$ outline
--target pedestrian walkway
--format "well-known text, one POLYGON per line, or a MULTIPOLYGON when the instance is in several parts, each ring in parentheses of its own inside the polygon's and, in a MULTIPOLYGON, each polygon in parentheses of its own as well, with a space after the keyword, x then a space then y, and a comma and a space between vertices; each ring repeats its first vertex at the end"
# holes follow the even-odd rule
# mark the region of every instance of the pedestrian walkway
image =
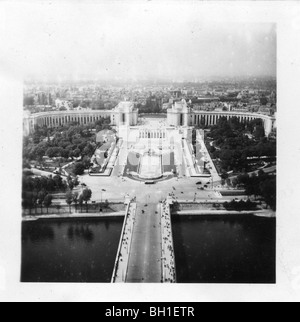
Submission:
POLYGON ((210 172, 214 183, 218 182, 222 179, 221 178, 219 175, 214 163, 211 158, 209 153, 205 145, 204 139, 201 134, 201 130, 197 130, 197 143, 200 144, 201 150, 199 151, 203 154, 206 161, 207 162, 208 162, 207 166, 210 168, 210 172))
POLYGON ((163 283, 176 283, 176 273, 175 258, 173 241, 172 226, 171 222, 170 205, 166 200, 162 205, 161 221, 162 243, 162 257, 163 279, 163 283))
POLYGON ((112 283, 121 283, 126 281, 126 277, 128 266, 128 262, 131 248, 132 238, 135 223, 136 209, 136 203, 130 202, 127 210, 122 231, 118 250, 114 268, 112 279, 112 283))

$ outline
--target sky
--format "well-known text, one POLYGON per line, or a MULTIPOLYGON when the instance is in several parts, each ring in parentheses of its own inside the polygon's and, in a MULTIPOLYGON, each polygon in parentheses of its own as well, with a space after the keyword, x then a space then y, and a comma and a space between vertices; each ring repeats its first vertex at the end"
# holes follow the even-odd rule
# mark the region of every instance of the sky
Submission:
MULTIPOLYGON (((227 12, 216 11, 215 7, 204 7, 191 1, 170 3, 166 1, 157 2, 115 1, 88 1, 84 4, 80 1, 73 2, 63 1, 59 3, 51 1, 29 2, 15 10, 8 9, 0 11, 0 36, 2 31, 6 38, 0 54, 0 68, 8 72, 12 71, 22 73, 25 78, 30 77, 37 79, 53 79, 58 80, 66 78, 77 80, 93 78, 123 80, 155 79, 184 80, 194 81, 213 76, 224 77, 247 76, 276 76, 276 25, 271 23, 259 23, 252 19, 239 18, 235 21, 231 17, 227 22, 224 17, 232 15, 232 9, 227 12)), ((242 17, 247 17, 247 13, 243 13, 242 17)))

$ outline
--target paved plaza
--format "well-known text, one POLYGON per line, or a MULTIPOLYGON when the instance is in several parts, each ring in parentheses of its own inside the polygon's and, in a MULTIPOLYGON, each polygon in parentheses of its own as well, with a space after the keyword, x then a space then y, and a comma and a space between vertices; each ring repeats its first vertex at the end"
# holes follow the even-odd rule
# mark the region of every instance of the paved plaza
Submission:
MULTIPOLYGON (((95 201, 107 200, 111 202, 116 201, 123 201, 126 196, 133 198, 137 197, 137 201, 143 201, 149 194, 158 202, 159 202, 165 199, 172 193, 177 200, 201 200, 220 199, 221 197, 211 188, 211 181, 209 177, 204 178, 198 177, 191 177, 189 169, 185 167, 184 163, 177 166, 178 176, 165 181, 159 181, 152 185, 146 185, 144 181, 139 181, 133 180, 124 175, 127 158, 129 152, 125 145, 122 145, 110 176, 103 176, 99 177, 86 174, 80 177, 80 182, 86 184, 93 191, 92 200, 95 201), (203 190, 199 190, 197 184, 200 180, 207 188, 203 190)), ((215 168, 213 174, 215 181, 218 177, 215 168)), ((209 155, 207 152, 206 156, 208 159, 209 155)))
MULTIPOLYGON (((223 199, 215 191, 208 188, 204 190, 198 190, 197 182, 199 182, 199 178, 175 178, 165 181, 158 182, 152 185, 147 185, 143 182, 136 181, 128 178, 114 176, 108 177, 91 177, 86 175, 79 178, 82 184, 83 182, 93 191, 92 200, 95 201, 107 200, 111 202, 116 201, 123 201, 127 195, 132 198, 136 197, 138 201, 144 200, 147 201, 150 197, 158 202, 163 200, 170 194, 174 195, 175 199, 193 201, 196 197, 196 200, 200 200, 223 199), (107 190, 104 192, 101 190, 103 189, 107 190)), ((204 178, 203 183, 210 181, 204 178)))

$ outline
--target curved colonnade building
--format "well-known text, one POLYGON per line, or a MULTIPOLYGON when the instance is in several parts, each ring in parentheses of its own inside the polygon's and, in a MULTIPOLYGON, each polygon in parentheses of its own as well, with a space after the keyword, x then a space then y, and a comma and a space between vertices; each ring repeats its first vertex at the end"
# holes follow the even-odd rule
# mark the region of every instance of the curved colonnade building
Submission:
MULTIPOLYGON (((37 113, 35 114, 25 113, 23 120, 23 131, 25 136, 32 133, 36 125, 40 126, 55 127, 66 125, 72 122, 76 122, 82 125, 92 124, 101 118, 110 118, 111 124, 120 127, 125 128, 138 125, 138 109, 134 108, 134 103, 125 101, 119 103, 113 110, 75 110, 37 113)), ((273 117, 261 114, 237 112, 198 111, 188 107, 185 100, 173 104, 172 108, 167 111, 167 125, 170 127, 189 127, 202 124, 205 125, 215 125, 221 117, 225 117, 228 119, 236 117, 242 122, 247 122, 256 119, 262 119, 264 126, 266 135, 269 135, 276 126, 276 117, 273 117)), ((139 134, 141 138, 155 138, 157 134, 151 135, 142 132, 139 134)), ((161 139, 161 133, 156 137, 161 139)))
POLYGON ((24 135, 28 135, 34 131, 35 126, 46 126, 50 128, 70 124, 68 123, 76 122, 81 125, 85 125, 89 124, 94 123, 102 118, 110 118, 112 126, 113 125, 133 126, 137 124, 138 120, 138 110, 134 108, 134 104, 131 102, 120 102, 117 107, 111 110, 75 110, 63 111, 47 112, 31 114, 29 113, 25 113, 23 119, 23 131, 24 135))
POLYGON ((168 125, 173 126, 181 126, 186 127, 198 125, 202 124, 208 126, 217 124, 220 118, 224 117, 228 120, 233 117, 237 117, 240 121, 245 123, 257 119, 262 119, 264 126, 266 135, 269 135, 276 126, 276 117, 267 116, 262 114, 246 112, 230 112, 204 111, 200 111, 194 110, 188 107, 184 99, 180 102, 175 102, 172 107, 172 108, 168 110, 168 125))

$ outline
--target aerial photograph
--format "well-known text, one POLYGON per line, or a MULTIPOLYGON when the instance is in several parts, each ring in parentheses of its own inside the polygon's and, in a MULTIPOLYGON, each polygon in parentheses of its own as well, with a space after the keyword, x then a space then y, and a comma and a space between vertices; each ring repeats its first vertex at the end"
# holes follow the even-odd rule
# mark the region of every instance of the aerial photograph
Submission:
MULTIPOLYGON (((276 63, 277 33, 276 24, 201 20, 195 13, 192 5, 181 6, 155 5, 142 6, 101 1, 98 6, 79 7, 69 16, 63 6, 59 12, 47 7, 47 17, 53 15, 53 20, 31 13, 40 24, 40 31, 32 34, 27 45, 38 43, 39 50, 28 50, 28 69, 23 85, 23 115, 21 261, 20 282, 25 283, 127 283, 276 284, 276 252, 277 76, 276 63)), ((28 30, 35 28, 28 19, 28 30)))

